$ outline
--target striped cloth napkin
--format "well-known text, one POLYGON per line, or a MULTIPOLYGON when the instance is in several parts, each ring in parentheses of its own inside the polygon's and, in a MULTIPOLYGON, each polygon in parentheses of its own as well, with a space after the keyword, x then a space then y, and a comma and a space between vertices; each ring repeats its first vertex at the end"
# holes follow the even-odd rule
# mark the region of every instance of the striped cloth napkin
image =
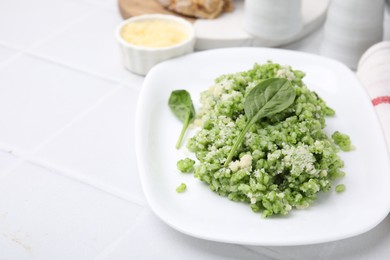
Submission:
POLYGON ((383 41, 372 46, 363 54, 358 64, 357 75, 360 80, 365 87, 380 120, 387 143, 390 152, 390 41, 383 41))

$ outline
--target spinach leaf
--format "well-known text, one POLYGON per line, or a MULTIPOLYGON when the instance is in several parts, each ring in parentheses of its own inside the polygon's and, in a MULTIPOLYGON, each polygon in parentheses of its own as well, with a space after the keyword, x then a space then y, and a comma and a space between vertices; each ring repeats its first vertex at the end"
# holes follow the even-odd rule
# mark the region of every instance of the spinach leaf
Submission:
POLYGON ((237 150, 241 144, 246 134, 255 123, 262 118, 281 112, 290 106, 295 100, 296 93, 290 82, 286 79, 282 78, 271 78, 261 82, 248 93, 244 102, 244 108, 248 121, 246 125, 238 137, 229 153, 224 165, 226 168, 231 161, 237 150))
POLYGON ((195 111, 191 97, 187 90, 176 90, 171 93, 168 104, 170 108, 173 113, 178 119, 184 123, 183 127, 178 140, 176 144, 176 149, 180 148, 181 143, 185 133, 190 123, 191 122, 192 122, 195 117, 195 111))

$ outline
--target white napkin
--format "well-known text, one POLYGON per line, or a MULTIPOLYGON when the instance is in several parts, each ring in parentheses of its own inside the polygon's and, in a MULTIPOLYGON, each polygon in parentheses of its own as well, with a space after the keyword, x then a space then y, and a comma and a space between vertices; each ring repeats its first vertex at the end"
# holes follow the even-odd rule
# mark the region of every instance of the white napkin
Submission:
POLYGON ((390 41, 383 41, 372 46, 364 53, 359 62, 357 72, 357 76, 365 87, 380 120, 386 138, 389 151, 390 151, 390 41))

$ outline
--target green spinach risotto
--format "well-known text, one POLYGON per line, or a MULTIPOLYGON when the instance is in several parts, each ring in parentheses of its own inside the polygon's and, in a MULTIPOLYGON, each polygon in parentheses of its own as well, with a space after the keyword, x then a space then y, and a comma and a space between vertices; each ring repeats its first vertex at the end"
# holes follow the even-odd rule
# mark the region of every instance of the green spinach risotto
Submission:
MULTIPOLYGON (((231 200, 248 203, 254 212, 262 212, 263 217, 279 214, 286 215, 294 208, 302 209, 310 206, 321 192, 329 191, 334 180, 343 176, 343 162, 338 155, 339 149, 334 140, 323 132, 326 117, 336 114, 315 92, 310 90, 303 82, 304 73, 289 67, 269 62, 263 65, 255 64, 252 70, 220 76, 209 89, 201 93, 199 109, 192 124, 200 128, 187 142, 187 148, 196 155, 197 161, 192 163, 189 158, 179 161, 178 168, 183 172, 193 170, 195 177, 207 184, 212 191, 231 200), (267 79, 286 79, 280 84, 289 85, 289 91, 295 92, 287 108, 277 111, 271 115, 266 113, 250 124, 246 107, 252 90, 267 79), (232 158, 227 160, 231 153, 232 158)), ((337 143, 342 143, 344 151, 351 150, 352 146, 347 135, 337 133, 337 143)), ((259 99, 269 94, 271 90, 267 86, 256 93, 259 99)), ((272 95, 277 94, 280 89, 276 89, 272 95)), ((272 85, 280 82, 273 80, 272 85)))

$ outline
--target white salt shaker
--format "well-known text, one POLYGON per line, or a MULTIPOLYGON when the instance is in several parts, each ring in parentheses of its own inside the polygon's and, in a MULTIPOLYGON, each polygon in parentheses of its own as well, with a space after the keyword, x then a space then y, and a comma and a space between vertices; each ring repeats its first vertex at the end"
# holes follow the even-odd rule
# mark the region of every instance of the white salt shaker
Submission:
POLYGON ((303 25, 301 11, 301 0, 245 0, 244 8, 243 29, 250 34, 257 38, 273 40, 281 40, 289 38, 297 34, 301 31, 303 25))
POLYGON ((383 30, 384 10, 385 0, 332 0, 328 12, 327 18, 324 27, 324 37, 320 49, 322 55, 337 59, 345 64, 352 69, 356 69, 359 60, 363 53, 371 46, 376 43, 381 41, 383 37, 383 30))

